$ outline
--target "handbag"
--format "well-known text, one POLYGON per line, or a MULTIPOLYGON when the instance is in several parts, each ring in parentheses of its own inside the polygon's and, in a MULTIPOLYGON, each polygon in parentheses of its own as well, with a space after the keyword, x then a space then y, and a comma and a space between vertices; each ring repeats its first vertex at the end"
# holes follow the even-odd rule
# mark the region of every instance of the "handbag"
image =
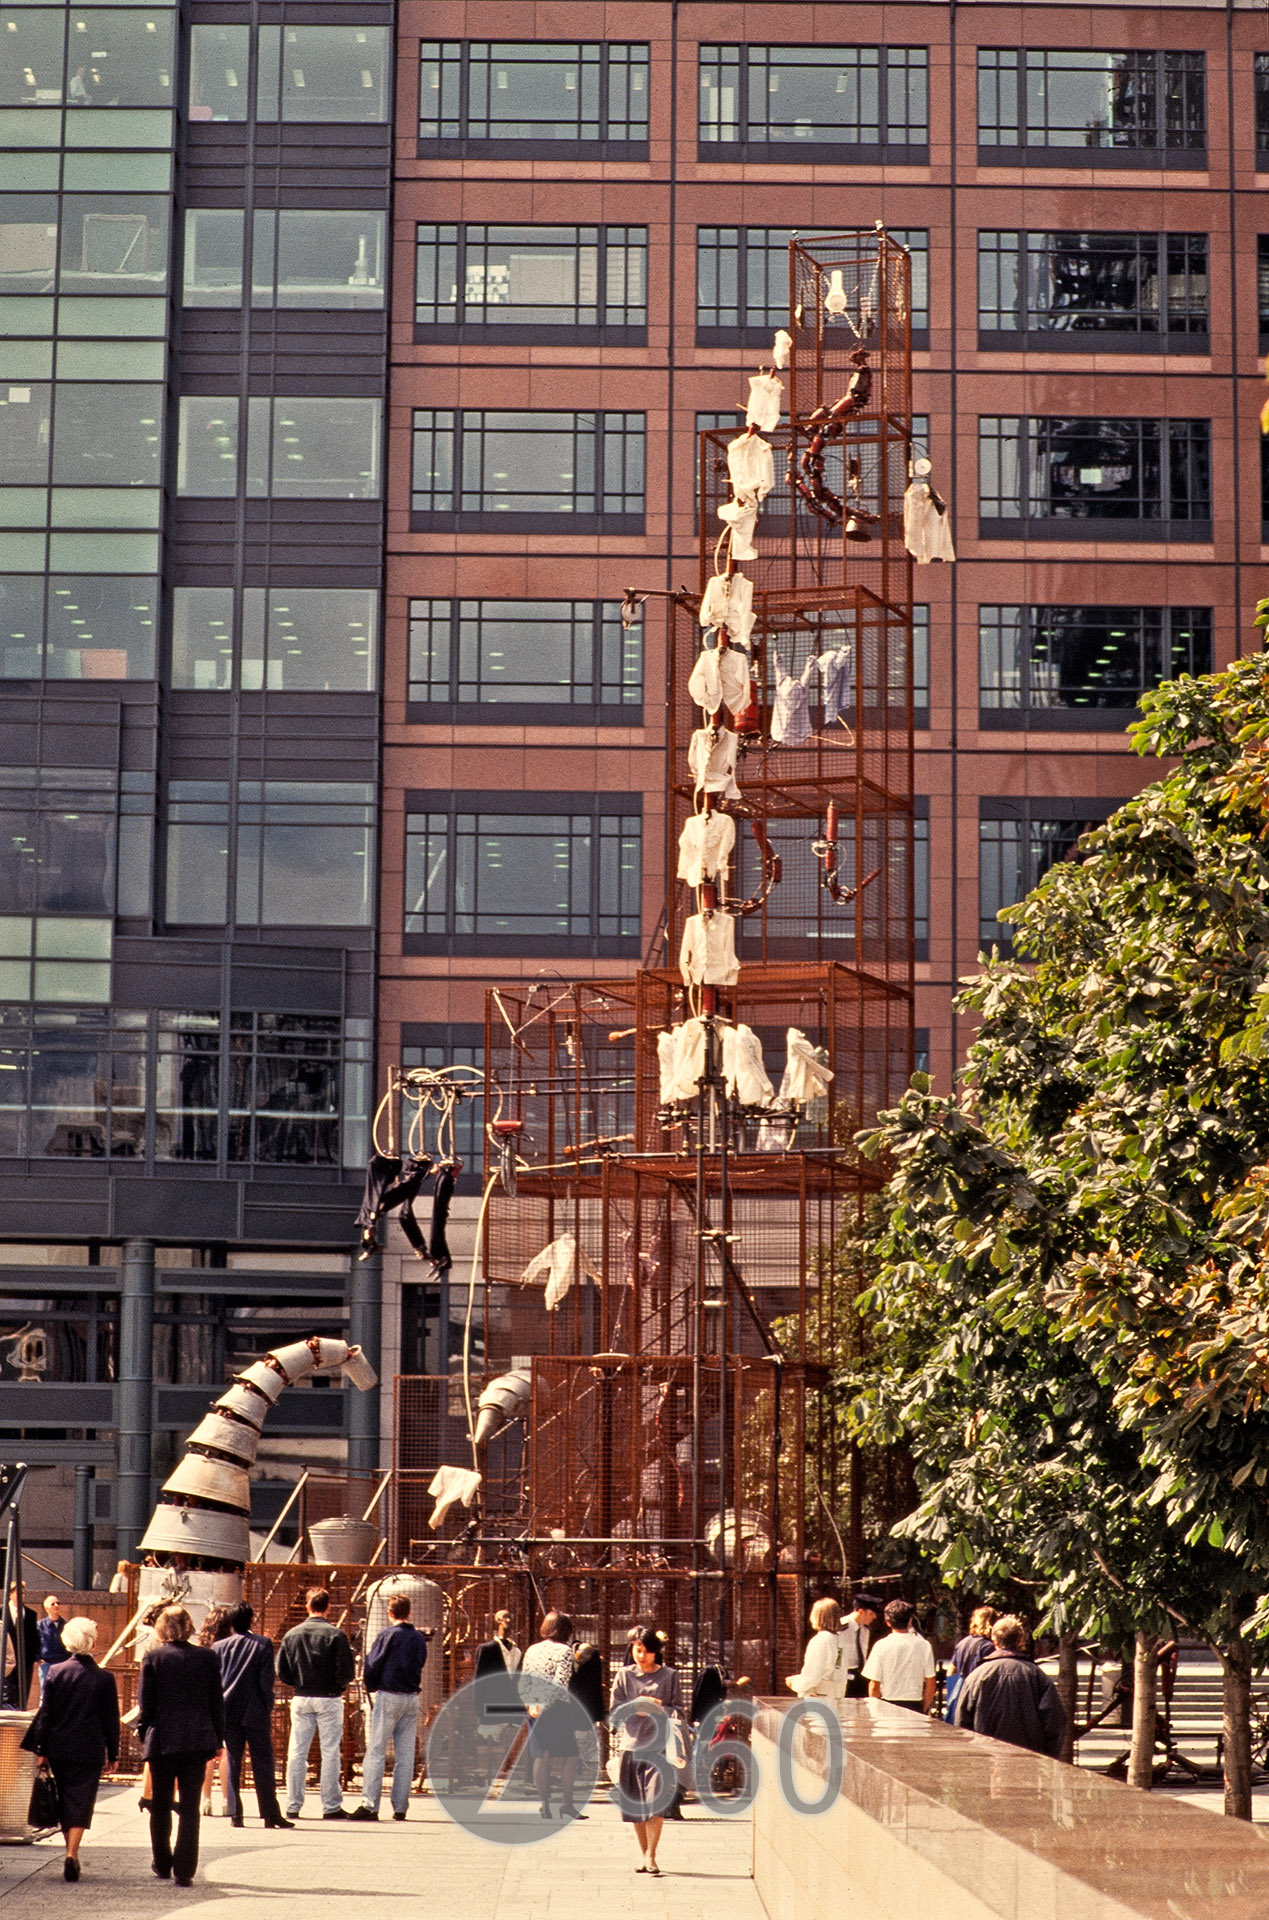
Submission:
POLYGON ((683 1772, 687 1768, 688 1758, 685 1731, 681 1718, 676 1714, 671 1714, 668 1718, 665 1746, 666 1757, 671 1767, 677 1772, 683 1772))
POLYGON ((60 1824, 59 1798, 55 1781, 46 1763, 42 1763, 34 1776, 27 1817, 30 1827, 43 1831, 57 1829, 60 1824))

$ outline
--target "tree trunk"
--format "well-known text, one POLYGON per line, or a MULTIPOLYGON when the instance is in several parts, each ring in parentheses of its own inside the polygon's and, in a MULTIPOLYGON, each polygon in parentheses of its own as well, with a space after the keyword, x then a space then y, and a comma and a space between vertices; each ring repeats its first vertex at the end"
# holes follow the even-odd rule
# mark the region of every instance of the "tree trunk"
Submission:
POLYGON ((1249 1646, 1241 1639, 1233 1639, 1221 1649, 1223 1672, 1223 1736, 1224 1810, 1227 1816, 1252 1821, 1251 1742, 1250 1719, 1251 1680, 1251 1655, 1249 1646))
POLYGON ((1157 1716, 1157 1635, 1152 1631, 1138 1630, 1135 1644, 1132 1730, 1128 1770, 1128 1784, 1143 1790, 1152 1788, 1157 1716))
POLYGON ((1058 1672, 1056 1689, 1066 1714, 1066 1728, 1059 1758, 1069 1764, 1073 1761, 1076 1717, 1078 1708, 1078 1635, 1064 1634, 1059 1638, 1058 1653, 1058 1672))

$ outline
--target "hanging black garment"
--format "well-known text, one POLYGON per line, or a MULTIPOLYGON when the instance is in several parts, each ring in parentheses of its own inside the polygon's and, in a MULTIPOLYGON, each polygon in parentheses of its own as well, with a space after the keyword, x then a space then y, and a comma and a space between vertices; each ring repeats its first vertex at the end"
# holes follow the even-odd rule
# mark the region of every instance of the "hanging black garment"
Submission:
POLYGON ((377 1224, 380 1218, 399 1208, 400 1224, 410 1246, 420 1259, 426 1257, 427 1249, 422 1230, 414 1215, 413 1206, 432 1164, 427 1156, 407 1156, 403 1158, 375 1153, 369 1162, 362 1204, 355 1222, 362 1230, 361 1259, 365 1258, 378 1249, 377 1224))
POLYGON ((457 1177, 462 1169, 462 1161, 455 1160, 439 1163, 435 1169, 435 1183, 427 1251, 435 1275, 439 1276, 452 1268, 452 1258, 447 1242, 446 1230, 452 1196, 457 1177))
POLYGON ((726 1700, 727 1691, 721 1668, 715 1664, 703 1669, 694 1689, 690 1711, 690 1721, 697 1726, 711 1710, 726 1700))

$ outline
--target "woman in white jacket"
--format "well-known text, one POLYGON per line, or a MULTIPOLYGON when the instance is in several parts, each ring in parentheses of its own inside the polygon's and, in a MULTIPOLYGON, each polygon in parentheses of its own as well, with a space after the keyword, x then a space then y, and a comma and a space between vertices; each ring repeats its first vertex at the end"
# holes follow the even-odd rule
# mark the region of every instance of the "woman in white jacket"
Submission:
POLYGON ((838 1602, 826 1596, 816 1601, 810 1611, 809 1622, 814 1634, 807 1645, 801 1672, 787 1677, 787 1686, 801 1698, 821 1698, 836 1704, 846 1697, 847 1675, 843 1648, 839 1636, 841 1617, 838 1602))

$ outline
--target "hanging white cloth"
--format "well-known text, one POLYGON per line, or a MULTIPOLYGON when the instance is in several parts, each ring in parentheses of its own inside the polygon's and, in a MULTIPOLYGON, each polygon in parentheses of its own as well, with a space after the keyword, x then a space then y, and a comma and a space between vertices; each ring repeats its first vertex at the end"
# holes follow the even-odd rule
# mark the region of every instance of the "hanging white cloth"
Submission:
POLYGON ((706 647, 698 656, 689 679, 688 690, 693 701, 711 715, 725 704, 733 715, 740 713, 749 702, 750 665, 748 655, 738 647, 706 647))
POLYGON ((765 1070, 761 1042, 750 1026, 742 1024, 722 1030, 722 1063, 727 1095, 746 1107, 765 1106, 774 1098, 774 1088, 765 1070))
POLYGON ((850 643, 845 643, 835 649, 829 650, 818 656, 814 664, 821 679, 824 723, 829 726, 841 713, 849 697, 849 680, 852 651, 850 643))
POLYGON ((702 596, 699 613, 699 623, 703 629, 712 629, 725 625, 730 601, 731 580, 727 575, 717 574, 710 578, 702 596))
POLYGON ((955 561, 950 512, 944 503, 937 503, 928 479, 915 477, 909 484, 904 495, 904 537, 906 549, 920 565, 936 561, 955 561))
POLYGON ((747 641, 755 623, 753 608, 753 583, 745 574, 735 572, 730 575, 715 574, 708 582, 700 604, 699 623, 703 629, 723 628, 733 640, 743 644, 747 641))
POLYGON ((688 750, 688 760, 696 791, 717 793, 728 799, 740 799, 741 795, 735 777, 739 737, 728 729, 701 728, 693 733, 688 750))
POLYGON ((816 1050, 801 1029, 789 1028, 786 1035, 787 1059, 779 1093, 779 1102, 803 1104, 825 1095, 834 1076, 821 1057, 821 1050, 816 1050))
POLYGON ((429 1526, 433 1531, 440 1526, 449 1510, 458 1502, 470 1509, 483 1477, 475 1470, 445 1465, 438 1468, 427 1490, 436 1503, 429 1518, 429 1526))
MULTIPOLYGON (((812 729, 809 712, 808 677, 805 668, 802 677, 795 681, 784 667, 779 654, 773 655, 775 683, 775 693, 770 726, 771 745, 793 747, 802 746, 811 737, 812 729)), ((814 659, 807 663, 814 672, 814 659)))
POLYGON ((715 809, 689 816, 680 835, 677 877, 695 888, 716 877, 728 861, 735 844, 736 829, 733 816, 715 809))
POLYGON ((680 973, 686 985, 734 985, 739 976, 739 966, 734 949, 734 922, 729 914, 715 911, 707 915, 691 915, 685 922, 680 954, 680 973))
POLYGON ((529 1284, 546 1274, 544 1301, 547 1312, 553 1311, 566 1296, 572 1285, 577 1267, 597 1282, 600 1277, 583 1255, 579 1256, 576 1239, 571 1233, 560 1236, 537 1254, 526 1267, 521 1276, 521 1284, 529 1284))
POLYGON ((758 435, 745 432, 729 442, 727 452, 728 470, 735 497, 742 504, 758 504, 774 486, 774 461, 772 447, 758 435))
POLYGON ((761 372, 749 378, 749 396, 746 414, 746 425, 765 431, 778 427, 782 409, 783 385, 773 373, 761 372))
POLYGON ((659 1096, 662 1105, 695 1098, 705 1069, 706 1028, 702 1019, 693 1018, 658 1035, 659 1096))
POLYGON ((758 517, 757 505, 731 501, 717 507, 718 518, 731 528, 730 556, 733 561, 744 561, 756 559, 758 555, 753 539, 758 517))
POLYGON ((789 367, 791 360, 793 345, 792 337, 786 329, 780 329, 775 333, 772 350, 773 366, 778 370, 783 370, 789 367))

